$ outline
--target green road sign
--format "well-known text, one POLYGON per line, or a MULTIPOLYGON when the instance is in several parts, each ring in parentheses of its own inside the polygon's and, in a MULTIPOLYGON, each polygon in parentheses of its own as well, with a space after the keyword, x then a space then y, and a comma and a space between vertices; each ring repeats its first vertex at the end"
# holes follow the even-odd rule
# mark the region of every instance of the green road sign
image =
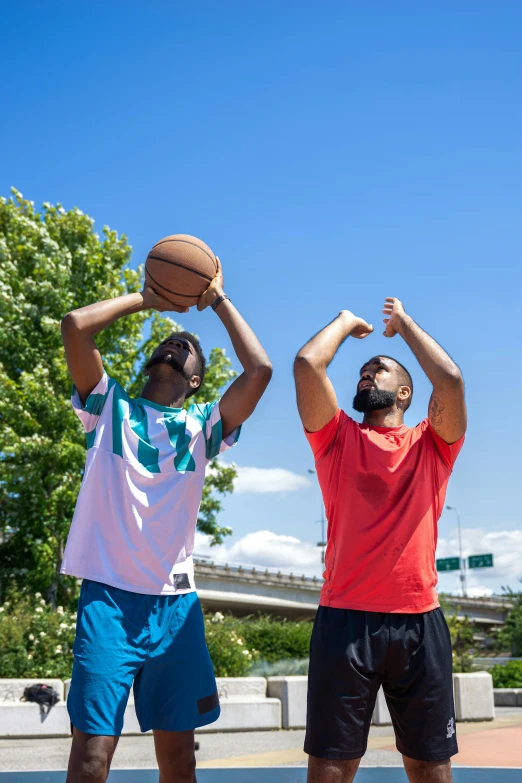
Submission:
POLYGON ((437 559, 436 562, 436 567, 437 571, 451 571, 460 569, 460 559, 457 557, 451 557, 453 558, 437 559))
POLYGON ((468 560, 469 568, 476 568, 493 567, 493 554, 485 554, 481 555, 468 556, 468 560))

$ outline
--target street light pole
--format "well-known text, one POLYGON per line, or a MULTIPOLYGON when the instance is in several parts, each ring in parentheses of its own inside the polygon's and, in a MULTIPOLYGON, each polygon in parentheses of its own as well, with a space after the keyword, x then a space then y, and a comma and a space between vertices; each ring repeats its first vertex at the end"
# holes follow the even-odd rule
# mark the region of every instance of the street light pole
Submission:
POLYGON ((321 525, 321 561, 324 566, 325 560, 325 526, 324 509, 324 505, 321 497, 321 517, 320 521, 321 525))
POLYGON ((446 505, 446 510, 452 510, 456 513, 458 526, 459 549, 460 557, 460 576, 461 586, 463 597, 467 597, 466 573, 465 570, 465 562, 463 558, 462 541, 461 530, 460 515, 456 507, 446 505))

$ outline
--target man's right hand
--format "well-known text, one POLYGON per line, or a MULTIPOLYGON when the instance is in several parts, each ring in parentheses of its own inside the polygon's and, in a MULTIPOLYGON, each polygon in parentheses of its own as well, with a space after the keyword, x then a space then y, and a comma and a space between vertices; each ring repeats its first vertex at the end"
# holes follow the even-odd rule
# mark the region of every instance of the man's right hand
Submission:
POLYGON ((373 326, 365 321, 361 318, 356 316, 349 310, 344 310, 340 313, 349 323, 349 336, 359 339, 363 339, 373 332, 374 330, 373 326))
POLYGON ((338 408, 338 403, 334 388, 327 374, 327 369, 342 342, 350 336, 360 339, 367 337, 373 330, 373 326, 347 310, 342 310, 334 320, 318 333, 298 352, 294 364, 294 372, 296 387, 298 408, 302 423, 307 431, 314 432, 321 430, 335 415, 338 408))
POLYGON ((145 286, 141 293, 143 300, 143 309, 154 309, 160 312, 171 311, 181 313, 185 313, 189 311, 188 307, 181 305, 177 305, 164 298, 155 291, 150 286, 145 286))

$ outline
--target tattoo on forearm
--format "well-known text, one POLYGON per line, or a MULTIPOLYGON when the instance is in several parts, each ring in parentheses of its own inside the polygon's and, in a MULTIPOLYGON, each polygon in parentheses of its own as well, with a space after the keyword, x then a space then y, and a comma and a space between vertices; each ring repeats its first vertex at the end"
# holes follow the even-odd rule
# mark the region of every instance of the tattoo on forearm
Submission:
POLYGON ((444 409, 444 405, 440 398, 434 395, 433 395, 430 401, 429 408, 429 419, 432 426, 437 433, 442 424, 442 416, 444 409))

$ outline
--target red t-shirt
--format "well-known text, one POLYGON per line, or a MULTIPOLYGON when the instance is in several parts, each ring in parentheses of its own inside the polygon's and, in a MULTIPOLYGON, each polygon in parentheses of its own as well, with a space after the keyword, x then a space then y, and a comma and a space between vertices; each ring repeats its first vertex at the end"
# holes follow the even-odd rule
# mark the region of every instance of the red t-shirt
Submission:
POLYGON ((331 607, 391 613, 421 613, 437 608, 435 553, 438 531, 438 520, 443 510, 448 480, 464 439, 449 445, 438 436, 426 419, 414 427, 377 427, 358 423, 339 409, 333 419, 320 431, 305 434, 313 450, 328 521, 328 529, 324 579, 320 604, 331 607))

